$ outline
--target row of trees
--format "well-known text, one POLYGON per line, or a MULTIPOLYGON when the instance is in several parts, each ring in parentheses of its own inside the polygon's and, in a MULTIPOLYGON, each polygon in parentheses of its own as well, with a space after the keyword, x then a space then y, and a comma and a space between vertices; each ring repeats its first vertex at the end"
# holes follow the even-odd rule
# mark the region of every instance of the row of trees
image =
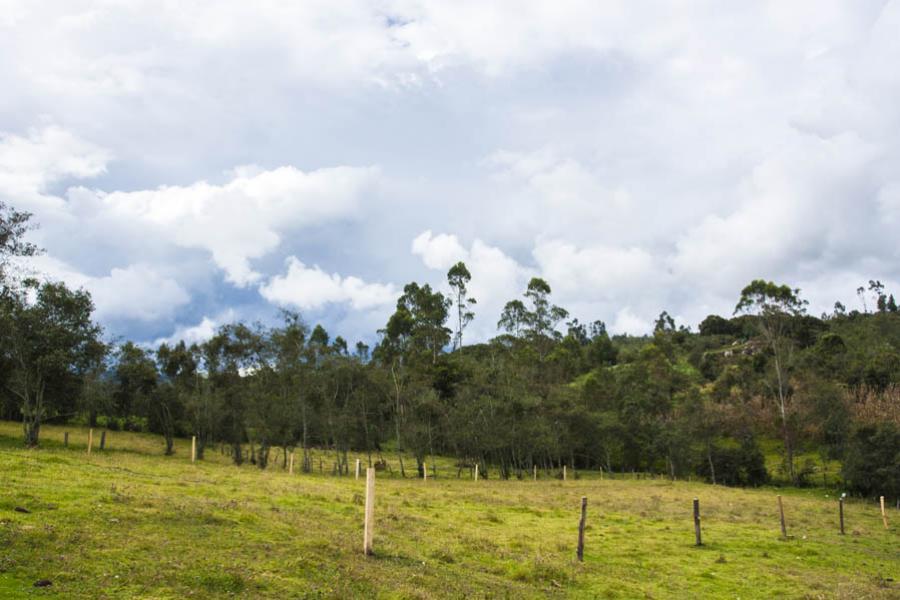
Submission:
MULTIPOLYGON (((297 313, 284 312, 276 326, 227 324, 203 344, 165 344, 153 349, 130 343, 104 345, 88 294, 57 283, 17 282, 4 274, 0 311, 2 415, 22 417, 26 444, 37 446, 41 422, 79 416, 114 427, 145 428, 163 435, 168 455, 177 435, 197 435, 199 458, 211 444, 222 444, 237 465, 249 460, 263 469, 270 465, 273 448, 300 449, 302 469, 311 469, 309 448, 318 447, 333 453, 336 470, 347 471, 349 451, 364 451, 372 464, 393 451, 402 476, 424 469, 429 456, 457 456, 460 470, 480 463, 482 472, 505 477, 521 476, 533 467, 653 471, 679 477, 696 474, 718 483, 758 486, 769 478, 759 440, 780 439, 785 478, 799 484, 809 479, 811 468, 795 456, 817 449, 823 459, 845 458, 845 479, 858 491, 900 494, 900 436, 896 429, 900 372, 900 315, 880 282, 869 282, 879 312, 850 311, 837 304, 833 315, 809 316, 797 290, 760 280, 752 282, 740 293, 733 318, 710 315, 695 334, 663 311, 651 336, 610 336, 601 320, 584 325, 553 303, 550 284, 534 277, 520 297, 507 302, 497 323, 500 334, 488 342, 464 345, 464 333, 478 305, 467 289, 472 276, 462 262, 448 271, 449 295, 415 282, 406 285, 374 348, 331 336, 320 324, 310 328, 297 313)), ((22 242, 28 216, 3 208, 2 259, 36 251, 22 242)))

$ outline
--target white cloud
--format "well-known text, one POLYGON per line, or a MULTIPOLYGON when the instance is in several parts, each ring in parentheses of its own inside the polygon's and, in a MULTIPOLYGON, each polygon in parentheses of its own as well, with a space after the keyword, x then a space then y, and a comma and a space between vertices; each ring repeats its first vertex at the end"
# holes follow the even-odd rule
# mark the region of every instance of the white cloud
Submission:
POLYGON ((457 262, 463 259, 467 254, 466 250, 462 247, 455 235, 441 234, 433 235, 430 229, 423 232, 412 241, 412 253, 421 256, 424 263, 429 269, 448 269, 457 262))
POLYGON ((108 275, 96 277, 83 274, 63 262, 51 257, 43 256, 33 260, 32 268, 49 279, 63 281, 70 286, 87 290, 91 294, 96 310, 96 317, 102 320, 120 320, 153 321, 170 317, 181 307, 190 301, 190 295, 178 282, 150 266, 142 264, 131 265, 125 268, 113 268, 108 275))
POLYGON ((236 172, 233 179, 220 186, 201 181, 188 186, 166 186, 151 190, 109 193, 81 188, 70 190, 68 198, 72 213, 83 222, 100 221, 140 228, 145 236, 157 243, 168 243, 184 248, 199 248, 209 252, 217 266, 224 270, 229 281, 242 287, 261 278, 250 266, 250 261, 264 256, 277 247, 286 233, 309 227, 352 217, 358 213, 361 197, 378 179, 378 170, 373 168, 336 167, 305 172, 290 166, 249 174, 246 169, 236 172))
POLYGON ((192 325, 184 325, 178 326, 170 336, 159 338, 154 341, 154 348, 164 343, 171 345, 177 344, 178 342, 183 341, 188 345, 195 344, 200 344, 208 340, 214 336, 219 327, 235 320, 235 315, 234 311, 228 310, 223 313, 215 317, 204 316, 199 323, 192 325))
POLYGON ((635 314, 629 306, 619 309, 609 329, 612 334, 646 335, 652 331, 653 327, 653 320, 642 318, 635 314))
POLYGON ((48 186, 65 179, 84 179, 94 177, 105 172, 110 155, 107 151, 81 139, 69 131, 55 125, 48 125, 43 127, 30 129, 25 137, 0 131, 0 195, 4 195, 11 199, 24 197, 29 198, 47 191, 48 186))
POLYGON ((348 303, 353 309, 363 311, 386 306, 396 301, 397 291, 392 284, 368 283, 354 276, 343 277, 336 273, 328 274, 317 266, 309 267, 295 257, 289 257, 286 262, 287 270, 285 274, 274 277, 260 287, 260 294, 270 302, 285 306, 293 306, 303 309, 317 309, 331 303, 348 303))
POLYGON ((588 300, 613 299, 626 293, 638 294, 642 288, 652 283, 659 283, 660 274, 655 267, 652 255, 641 248, 621 248, 598 245, 579 249, 575 245, 559 240, 540 242, 533 251, 540 272, 552 285, 554 290, 571 299, 580 297, 588 300))

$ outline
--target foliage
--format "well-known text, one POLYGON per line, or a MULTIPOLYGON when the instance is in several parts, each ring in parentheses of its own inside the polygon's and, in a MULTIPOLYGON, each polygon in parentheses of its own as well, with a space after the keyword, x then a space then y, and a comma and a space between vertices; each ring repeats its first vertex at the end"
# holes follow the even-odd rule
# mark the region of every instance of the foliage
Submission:
POLYGON ((868 497, 883 495, 890 501, 900 500, 900 429, 894 423, 885 423, 877 426, 865 426, 858 429, 852 437, 843 466, 843 476, 850 491, 868 497))

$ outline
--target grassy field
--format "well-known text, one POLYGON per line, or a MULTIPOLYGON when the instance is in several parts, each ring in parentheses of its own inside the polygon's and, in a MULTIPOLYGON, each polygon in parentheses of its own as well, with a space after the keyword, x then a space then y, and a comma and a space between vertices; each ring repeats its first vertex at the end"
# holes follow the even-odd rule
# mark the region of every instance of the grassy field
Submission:
POLYGON ((377 474, 375 557, 362 555, 363 481, 323 474, 291 475, 279 468, 235 467, 214 450, 203 463, 189 464, 189 441, 179 440, 175 457, 163 457, 161 438, 110 431, 106 451, 85 455, 86 431, 69 426, 70 448, 62 448, 63 428, 46 427, 39 450, 23 450, 19 424, 0 423, 0 598, 354 598, 521 598, 536 597, 623 598, 900 598, 900 511, 890 509, 891 528, 885 531, 876 504, 850 500, 846 505, 847 536, 839 535, 833 490, 744 490, 661 480, 599 480, 598 473, 565 483, 543 473, 538 481, 458 480, 448 462, 439 463, 439 478, 426 481, 377 474), (589 498, 585 561, 574 560, 581 496, 589 498), (690 504, 695 496, 702 504, 704 546, 695 548, 690 504), (781 540, 775 494, 783 493, 790 538, 781 540), (40 578, 52 581, 50 587, 33 587, 40 578))

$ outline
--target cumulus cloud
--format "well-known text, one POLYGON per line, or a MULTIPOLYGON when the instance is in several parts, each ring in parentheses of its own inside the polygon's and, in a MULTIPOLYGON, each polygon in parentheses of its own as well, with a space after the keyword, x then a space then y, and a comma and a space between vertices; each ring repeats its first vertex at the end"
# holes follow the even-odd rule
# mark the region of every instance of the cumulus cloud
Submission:
POLYGON ((223 269, 229 282, 242 286, 260 279, 260 275, 251 268, 250 261, 265 255, 277 247, 286 232, 353 216, 358 209, 361 194, 377 179, 377 169, 342 167, 322 169, 307 173, 293 167, 282 167, 249 175, 243 169, 236 172, 234 178, 220 186, 201 181, 188 186, 170 186, 132 192, 106 192, 81 188, 70 190, 68 197, 72 212, 84 223, 96 218, 141 226, 145 236, 153 237, 157 243, 169 243, 186 248, 199 248, 209 252, 217 266, 223 269))
POLYGON ((91 276, 80 272, 58 259, 43 256, 37 258, 31 266, 37 273, 51 280, 63 281, 72 286, 84 289, 90 293, 95 305, 97 318, 104 320, 121 320, 152 321, 171 317, 190 300, 189 294, 177 281, 149 265, 137 264, 112 269, 109 274, 101 276, 91 276))
POLYGON ((397 293, 392 284, 368 283, 354 276, 343 277, 336 273, 328 274, 317 266, 309 267, 295 257, 289 257, 286 262, 287 269, 285 274, 274 277, 260 287, 260 294, 271 302, 284 306, 292 306, 302 309, 318 309, 329 303, 348 303, 353 309, 363 311, 388 305, 396 301, 397 293))
POLYGON ((31 199, 47 191, 49 186, 65 179, 88 179, 105 172, 110 156, 109 152, 56 125, 31 128, 24 136, 0 131, 0 194, 11 199, 31 199))
POLYGON ((414 239, 412 243, 412 252, 422 258, 424 264, 431 269, 448 269, 457 262, 466 257, 468 253, 462 246, 455 235, 442 234, 434 235, 430 230, 426 230, 414 239))
POLYGON ((198 323, 191 325, 178 325, 170 336, 157 338, 152 345, 156 347, 164 343, 171 345, 177 344, 178 342, 183 341, 188 345, 195 344, 201 344, 214 336, 219 328, 223 325, 233 322, 237 315, 231 310, 227 310, 222 313, 214 317, 204 316, 198 323))

